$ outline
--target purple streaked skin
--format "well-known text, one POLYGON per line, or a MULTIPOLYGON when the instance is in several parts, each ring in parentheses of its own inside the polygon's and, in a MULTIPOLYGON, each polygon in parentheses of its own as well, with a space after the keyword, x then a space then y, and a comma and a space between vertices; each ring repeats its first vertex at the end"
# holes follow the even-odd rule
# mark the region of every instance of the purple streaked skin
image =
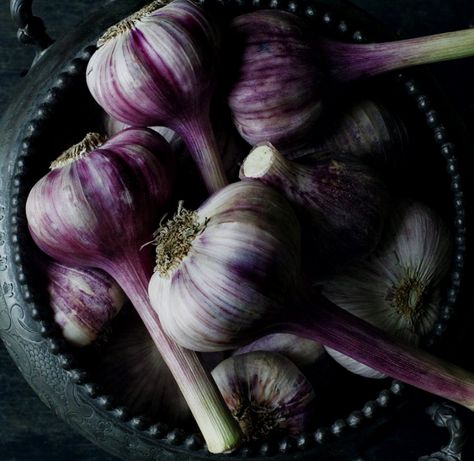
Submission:
POLYGON ((231 46, 235 48, 233 54, 238 61, 234 76, 228 76, 234 82, 228 98, 235 124, 243 138, 252 145, 268 140, 280 148, 297 142, 312 130, 321 110, 320 94, 320 85, 322 78, 317 57, 311 46, 306 25, 299 17, 279 10, 263 10, 238 16, 231 22, 230 37, 231 46))
POLYGON ((356 260, 369 254, 376 246, 380 237, 385 218, 387 201, 386 188, 383 183, 371 169, 358 161, 334 156, 323 157, 309 164, 302 165, 286 159, 270 143, 255 147, 241 167, 241 178, 255 179, 280 191, 294 207, 302 225, 303 263, 306 271, 313 276, 320 277, 348 262, 356 260), (265 171, 253 171, 251 162, 260 155, 263 148, 269 150, 268 164, 265 171))
POLYGON ((210 118, 210 107, 215 85, 219 33, 214 23, 207 18, 201 9, 188 0, 177 0, 136 21, 133 26, 105 42, 92 57, 87 68, 87 82, 94 99, 113 117, 132 126, 150 126, 163 125, 177 132, 185 141, 210 192, 217 190, 227 183, 210 118))
POLYGON ((148 129, 131 128, 121 132, 101 146, 72 161, 54 169, 36 183, 30 192, 26 206, 26 214, 31 235, 40 249, 55 259, 65 263, 99 268, 110 274, 124 291, 139 314, 161 354, 174 376, 207 442, 210 451, 219 453, 234 449, 240 438, 240 431, 228 411, 215 385, 196 354, 177 345, 164 332, 157 314, 150 306, 146 288, 153 269, 153 259, 151 246, 141 247, 153 239, 153 234, 170 196, 174 178, 173 161, 169 145, 161 136, 148 129))
POLYGON ((68 266, 52 260, 38 258, 38 267, 46 275, 49 298, 49 302, 55 315, 55 319, 62 329, 64 337, 72 343, 78 346, 83 346, 89 344, 97 338, 108 324, 118 313, 125 302, 126 298, 123 292, 113 279, 106 273, 97 269, 68 266))
POLYGON ((299 224, 290 206, 275 190, 256 181, 243 181, 229 185, 211 197, 197 212, 203 218, 209 218, 206 227, 194 239, 190 250, 168 274, 162 275, 155 271, 148 287, 152 306, 158 305, 160 318, 167 333, 183 346, 204 352, 232 349, 267 334, 286 333, 299 335, 322 343, 374 369, 439 396, 452 400, 474 409, 474 374, 439 359, 414 347, 401 344, 385 333, 331 303, 307 286, 300 267, 299 224), (204 235, 205 245, 201 244, 204 235))

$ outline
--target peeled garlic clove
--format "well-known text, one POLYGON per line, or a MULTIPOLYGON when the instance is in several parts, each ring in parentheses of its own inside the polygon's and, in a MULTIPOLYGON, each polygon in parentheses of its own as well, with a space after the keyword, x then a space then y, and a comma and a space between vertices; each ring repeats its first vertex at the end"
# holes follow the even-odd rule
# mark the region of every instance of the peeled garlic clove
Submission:
POLYGON ((50 259, 44 259, 39 262, 39 266, 43 272, 49 297, 49 302, 54 314, 55 321, 60 327, 65 338, 71 343, 77 346, 84 346, 90 344, 101 334, 112 319, 118 314, 126 300, 126 297, 122 290, 110 276, 101 270, 89 268, 74 267, 60 263, 50 259))
POLYGON ((164 6, 161 1, 154 1, 128 18, 110 28, 98 42, 98 49, 89 60, 86 77, 90 92, 102 108, 116 119, 134 126, 166 126, 177 132, 186 143, 209 191, 214 192, 227 183, 210 119, 210 107, 215 85, 220 35, 217 25, 204 10, 189 0, 175 0, 164 6))
POLYGON ((315 396, 312 386, 306 378, 290 360, 279 354, 272 352, 249 352, 242 355, 231 357, 222 362, 212 371, 212 375, 234 417, 238 420, 245 437, 249 440, 267 439, 273 436, 291 435, 295 436, 303 432, 308 426, 311 421, 315 396))
MULTIPOLYGON (((344 309, 408 343, 416 345, 433 327, 439 315, 439 309, 441 301, 440 286, 449 268, 451 259, 451 240, 448 231, 442 219, 430 208, 418 201, 403 201, 392 211, 386 232, 377 251, 367 260, 354 265, 343 273, 324 283, 323 292, 326 297, 344 309)), ((328 353, 341 364, 355 373, 370 377, 382 377, 386 376, 332 349, 327 348, 328 353)))
POLYGON ((287 160, 272 144, 266 143, 254 148, 244 161, 241 170, 241 178, 255 179, 280 191, 293 205, 302 225, 303 263, 306 271, 315 277, 319 277, 337 269, 345 263, 356 260, 369 254, 375 247, 380 237, 386 213, 387 194, 384 184, 368 167, 354 160, 325 157, 311 164, 303 165, 287 160))
POLYGON ((237 128, 244 139, 252 145, 268 140, 280 147, 298 142, 312 130, 321 112, 320 89, 319 85, 322 79, 317 56, 311 45, 310 32, 303 20, 297 16, 280 10, 261 10, 237 16, 231 23, 229 41, 233 49, 232 56, 236 56, 238 67, 234 73, 234 82, 228 97, 229 104, 237 128))
POLYGON ((282 333, 277 333, 264 336, 234 351, 233 355, 239 355, 256 351, 265 351, 278 353, 286 357, 299 367, 313 365, 324 353, 324 347, 318 342, 299 337, 294 335, 282 333))

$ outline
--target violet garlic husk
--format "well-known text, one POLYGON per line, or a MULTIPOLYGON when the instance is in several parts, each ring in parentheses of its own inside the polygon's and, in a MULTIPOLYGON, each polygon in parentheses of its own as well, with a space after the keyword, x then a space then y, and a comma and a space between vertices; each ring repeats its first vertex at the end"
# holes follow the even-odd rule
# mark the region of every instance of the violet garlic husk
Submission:
POLYGON ((365 98, 349 104, 344 104, 336 113, 332 113, 325 121, 321 120, 320 128, 315 138, 310 140, 306 146, 291 150, 287 149, 283 152, 286 158, 305 162, 313 162, 322 156, 329 154, 344 155, 349 155, 379 170, 385 172, 394 168, 398 169, 404 162, 409 144, 407 128, 399 115, 385 105, 377 101, 365 98))
POLYGON ((334 156, 325 156, 310 164, 303 165, 286 159, 273 145, 267 143, 255 147, 244 161, 241 170, 241 178, 257 180, 278 190, 287 198, 294 208, 301 223, 302 230, 303 264, 305 269, 311 276, 320 278, 338 270, 348 262, 357 260, 368 255, 375 247, 380 237, 385 219, 388 196, 385 185, 370 168, 356 160, 350 159, 339 159, 334 156))
POLYGON ((323 345, 318 342, 307 339, 294 335, 282 333, 276 333, 261 337, 235 350, 232 355, 239 355, 251 352, 262 351, 278 353, 288 358, 297 366, 302 368, 313 365, 321 358, 325 350, 323 345))
POLYGON ((215 22, 209 18, 206 12, 189 0, 174 0, 164 7, 162 1, 155 1, 108 30, 98 42, 98 49, 89 61, 87 71, 87 83, 90 91, 100 106, 114 118, 133 126, 150 126, 163 125, 178 133, 186 143, 208 190, 212 192, 222 187, 227 183, 210 118, 211 100, 215 85, 220 35, 215 22))
POLYGON ((299 224, 290 205, 277 191, 256 181, 242 181, 228 186, 212 196, 195 212, 181 208, 173 218, 161 226, 156 238, 157 248, 156 267, 148 288, 151 304, 158 314, 165 330, 176 342, 187 348, 203 351, 226 350, 246 343, 264 334, 290 333, 320 342, 385 374, 474 409, 474 375, 454 365, 394 339, 377 328, 347 312, 311 289, 304 281, 300 266, 300 235, 299 224))
POLYGON ((246 439, 251 440, 258 440, 284 436, 297 436, 307 429, 311 422, 314 410, 315 393, 310 383, 299 369, 287 358, 275 352, 249 352, 244 354, 231 357, 223 361, 212 371, 212 375, 234 417, 238 421, 246 439))
MULTIPOLYGON (((323 283, 323 292, 326 297, 344 309, 408 343, 417 345, 430 332, 439 316, 441 301, 441 285, 450 266, 451 258, 451 241, 449 233, 441 218, 430 208, 419 202, 406 200, 401 202, 392 210, 384 236, 376 252, 366 260, 349 267, 341 274, 323 283)), ((327 351, 342 365, 354 372, 369 377, 384 377, 377 372, 333 350, 327 351)))
POLYGON ((88 135, 83 142, 71 148, 52 164, 52 170, 32 187, 26 203, 26 214, 31 235, 39 248, 50 256, 64 263, 99 268, 110 274, 125 292, 143 321, 182 392, 211 451, 220 453, 234 449, 239 442, 240 430, 228 411, 217 388, 196 354, 179 346, 164 333, 159 318, 150 305, 146 289, 153 267, 151 247, 144 245, 152 240, 153 231, 162 216, 171 194, 174 175, 174 162, 169 145, 161 136, 148 129, 129 128, 100 145, 97 135, 88 135))
POLYGON ((269 140, 280 148, 297 143, 312 131, 321 111, 321 88, 322 75, 317 53, 311 45, 311 33, 306 23, 298 16, 279 10, 262 10, 237 16, 231 23, 228 40, 232 51, 231 55, 238 61, 229 79, 233 82, 228 96, 228 101, 235 124, 242 137, 252 145, 269 140))
POLYGON ((102 334, 109 325, 111 320, 118 314, 126 301, 126 297, 123 291, 107 273, 97 269, 66 265, 48 258, 37 258, 37 266, 41 271, 46 287, 49 303, 54 313, 54 319, 59 326, 65 339, 75 346, 82 347, 90 344, 102 334))

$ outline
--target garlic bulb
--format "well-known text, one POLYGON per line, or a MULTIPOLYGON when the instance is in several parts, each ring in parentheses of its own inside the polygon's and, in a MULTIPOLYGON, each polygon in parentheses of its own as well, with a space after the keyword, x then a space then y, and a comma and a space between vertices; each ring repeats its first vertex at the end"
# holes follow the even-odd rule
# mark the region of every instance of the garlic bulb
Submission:
POLYGON ((50 259, 38 259, 38 266, 43 272, 49 297, 49 302, 54 314, 55 321, 60 327, 65 338, 71 343, 77 346, 84 346, 90 344, 103 332, 105 328, 121 309, 126 300, 125 295, 121 289, 109 275, 97 269, 74 267, 60 263, 50 259))
POLYGON ((235 76, 228 100, 236 126, 243 138, 252 145, 260 142, 269 141, 280 147, 296 143, 314 129, 314 124, 319 117, 322 105, 320 85, 322 76, 317 56, 311 45, 310 32, 305 22, 298 16, 279 10, 261 10, 237 16, 231 23, 229 42, 234 49, 232 53, 238 61, 239 69, 233 69, 235 76))
MULTIPOLYGON (((451 244, 448 230, 439 216, 431 209, 422 203, 414 201, 403 201, 392 211, 385 236, 378 251, 367 260, 354 265, 341 274, 324 283, 323 292, 326 297, 344 309, 408 343, 415 344, 431 330, 438 316, 441 301, 440 286, 450 266, 451 244)), ((381 377, 385 376, 331 349, 327 349, 331 356, 351 371, 367 377, 381 377)))
POLYGON ((156 268, 149 285, 150 300, 168 334, 188 349, 206 352, 231 349, 239 346, 246 338, 244 329, 253 327, 267 317, 269 311, 277 311, 282 308, 281 298, 295 282, 292 272, 279 273, 271 266, 297 267, 299 255, 299 225, 288 203, 275 191, 258 183, 238 182, 228 186, 212 196, 195 212, 180 208, 174 217, 160 228, 157 237, 157 249, 156 268), (270 293, 262 296, 260 284, 268 285, 270 279, 275 286, 270 293), (209 292, 204 294, 200 286, 202 282, 209 292))
POLYGON ((228 411, 210 375, 196 354, 177 345, 165 334, 157 315, 150 305, 146 289, 152 270, 152 247, 144 245, 152 240, 153 231, 163 214, 171 193, 174 175, 174 160, 168 143, 159 134, 147 129, 130 128, 121 132, 103 144, 98 136, 89 134, 83 142, 71 148, 52 164, 52 170, 35 184, 29 194, 26 205, 26 213, 30 233, 40 249, 52 257, 64 263, 102 269, 115 279, 135 307, 176 380, 201 430, 211 452, 225 452, 234 449, 240 441, 240 430, 228 411))
POLYGON ((302 231, 303 263, 305 270, 314 277, 320 277, 338 269, 347 262, 354 261, 369 254, 375 247, 380 237, 386 213, 387 195, 385 185, 368 167, 354 160, 323 157, 311 164, 303 165, 285 159, 273 145, 267 143, 255 147, 244 161, 241 170, 241 178, 255 179, 280 191, 292 204, 301 222, 302 231))
POLYGON ((222 362, 212 371, 212 375, 234 417, 238 420, 245 437, 249 440, 267 439, 273 436, 291 435, 296 436, 305 430, 311 421, 315 396, 312 386, 306 378, 290 360, 279 354, 272 352, 249 352, 242 355, 231 357, 222 362))
POLYGON ((306 162, 314 162, 322 155, 329 154, 337 154, 350 155, 376 168, 384 171, 390 168, 397 167, 405 157, 408 144, 408 135, 406 126, 398 115, 380 102, 369 99, 362 99, 343 106, 327 120, 324 126, 320 126, 319 132, 315 139, 307 146, 292 151, 284 150, 284 156, 292 160, 296 159, 306 162))
POLYGON ((286 357, 299 367, 303 367, 313 365, 324 353, 324 347, 318 342, 307 339, 290 334, 280 333, 276 333, 261 337, 250 343, 234 351, 232 355, 240 355, 246 353, 257 351, 265 351, 278 353, 286 357))
POLYGON ((178 133, 186 143, 209 191, 216 191, 227 183, 210 119, 210 104, 215 85, 219 45, 219 31, 216 23, 210 19, 205 11, 189 0, 175 0, 164 6, 159 0, 152 2, 141 10, 109 29, 98 42, 99 47, 88 63, 87 74, 87 83, 91 93, 100 106, 114 118, 133 126, 165 126, 178 133))
POLYGON ((145 414, 151 418, 165 421, 169 424, 182 425, 188 423, 192 418, 189 408, 172 375, 143 323, 132 310, 126 312, 114 321, 108 340, 103 346, 94 371, 95 378, 104 388, 106 392, 110 391, 121 405, 125 406, 135 415, 145 414))
POLYGON ((299 224, 290 206, 275 190, 256 181, 243 181, 229 185, 212 196, 195 212, 180 208, 175 216, 161 227, 157 234, 157 265, 148 287, 150 302, 168 335, 185 348, 203 351, 224 350, 244 344, 260 336, 276 333, 290 333, 320 342, 390 376, 474 409, 474 375, 423 351, 399 342, 375 327, 340 308, 309 287, 300 269, 299 224))

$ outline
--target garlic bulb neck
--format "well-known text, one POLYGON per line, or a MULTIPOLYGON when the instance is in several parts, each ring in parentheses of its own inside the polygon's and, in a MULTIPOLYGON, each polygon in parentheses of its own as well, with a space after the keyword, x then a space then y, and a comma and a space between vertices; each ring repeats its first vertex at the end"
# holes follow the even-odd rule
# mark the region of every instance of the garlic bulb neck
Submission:
POLYGON ((128 32, 134 28, 136 23, 156 10, 170 2, 166 0, 155 0, 121 21, 107 29, 103 35, 98 39, 97 43, 97 47, 100 47, 117 37, 124 33, 128 32))
POLYGON ((72 146, 60 155, 57 159, 52 162, 50 166, 50 170, 60 168, 77 160, 83 157, 92 151, 98 148, 108 140, 107 136, 102 134, 92 132, 87 134, 82 141, 72 146))
POLYGON ((169 276, 172 271, 178 266, 191 249, 193 240, 206 228, 207 220, 201 221, 197 212, 184 209, 181 201, 178 208, 173 218, 161 225, 155 233, 156 251, 156 265, 154 271, 165 277, 169 276))

